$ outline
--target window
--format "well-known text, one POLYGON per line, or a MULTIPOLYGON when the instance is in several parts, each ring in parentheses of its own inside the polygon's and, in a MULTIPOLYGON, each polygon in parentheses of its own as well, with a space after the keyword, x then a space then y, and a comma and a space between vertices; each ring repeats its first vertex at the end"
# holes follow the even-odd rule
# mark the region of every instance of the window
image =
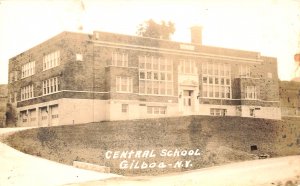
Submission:
POLYGON ((167 110, 167 107, 159 106, 147 106, 147 114, 163 115, 165 115, 167 110))
POLYGON ((139 93, 141 94, 162 95, 173 95, 173 65, 172 61, 167 59, 158 57, 150 56, 140 56, 139 59, 139 93))
POLYGON ((14 71, 14 81, 17 81, 18 79, 18 71, 14 71))
POLYGON ((57 92, 60 90, 59 81, 58 77, 53 77, 55 78, 46 79, 48 80, 43 81, 43 95, 45 95, 57 92))
POLYGON ((46 70, 53 68, 60 65, 60 51, 57 51, 53 52, 49 54, 44 56, 43 59, 43 71, 46 70))
POLYGON ((11 83, 18 80, 18 71, 13 71, 9 73, 9 82, 11 83))
POLYGON ((215 116, 225 116, 227 112, 227 109, 214 108, 210 108, 210 115, 215 116))
POLYGON ((257 90, 256 86, 246 86, 245 97, 245 99, 257 99, 257 90))
POLYGON ((15 73, 11 72, 9 74, 9 83, 12 83, 14 80, 14 74, 15 73))
POLYGON ((9 95, 9 103, 13 103, 13 97, 11 93, 9 95))
POLYGON ((112 55, 112 60, 110 65, 115 66, 124 67, 128 67, 128 55, 127 53, 123 53, 113 52, 112 55))
POLYGON ((128 113, 128 104, 122 104, 122 113, 128 113))
POLYGON ((29 85, 27 86, 26 86, 22 88, 21 89, 21 101, 30 99, 34 97, 34 90, 33 85, 29 85))
POLYGON ((240 77, 250 77, 250 67, 247 65, 240 65, 239 68, 239 73, 240 77))
POLYGON ((203 97, 212 98, 231 98, 231 68, 229 64, 214 63, 210 63, 204 62, 206 63, 202 63, 202 95, 203 97))
POLYGON ((16 91, 15 93, 14 91, 14 102, 17 102, 17 96, 18 96, 16 91))
POLYGON ((76 54, 76 61, 83 61, 83 58, 82 54, 76 54))
POLYGON ((132 85, 133 87, 132 82, 132 78, 130 77, 125 77, 117 76, 116 79, 116 92, 119 92, 132 93, 133 90, 132 85))
POLYGON ((198 73, 196 71, 196 65, 194 60, 188 59, 190 60, 182 60, 180 61, 179 72, 183 74, 194 74, 198 73))
POLYGON ((23 65, 21 69, 22 75, 21 73, 21 78, 29 77, 30 76, 35 74, 35 61, 31 61, 33 62, 29 62, 23 65))
POLYGON ((273 73, 269 72, 268 71, 267 76, 269 79, 272 79, 272 74, 273 73))

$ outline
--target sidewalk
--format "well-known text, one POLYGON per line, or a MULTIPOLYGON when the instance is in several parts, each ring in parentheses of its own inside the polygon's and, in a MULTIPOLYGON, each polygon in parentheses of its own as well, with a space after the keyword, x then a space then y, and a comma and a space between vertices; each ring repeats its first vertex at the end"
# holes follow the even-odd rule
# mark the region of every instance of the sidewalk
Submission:
MULTIPOLYGON (((48 160, 26 154, 16 150, 6 145, 7 144, 0 143, 0 186, 53 186, 62 185, 70 183, 77 183, 89 181, 94 180, 101 180, 107 178, 115 177, 118 175, 111 174, 101 173, 79 169, 74 167, 58 163, 48 160)), ((15 131, 29 129, 27 128, 0 128, 0 136, 2 136, 15 131)))

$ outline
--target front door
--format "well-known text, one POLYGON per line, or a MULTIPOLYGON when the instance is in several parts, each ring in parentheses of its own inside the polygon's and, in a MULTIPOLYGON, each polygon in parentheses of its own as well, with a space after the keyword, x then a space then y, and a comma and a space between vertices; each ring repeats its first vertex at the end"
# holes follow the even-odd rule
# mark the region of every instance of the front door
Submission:
POLYGON ((192 100, 193 90, 183 90, 183 102, 184 114, 191 114, 192 112, 192 100))

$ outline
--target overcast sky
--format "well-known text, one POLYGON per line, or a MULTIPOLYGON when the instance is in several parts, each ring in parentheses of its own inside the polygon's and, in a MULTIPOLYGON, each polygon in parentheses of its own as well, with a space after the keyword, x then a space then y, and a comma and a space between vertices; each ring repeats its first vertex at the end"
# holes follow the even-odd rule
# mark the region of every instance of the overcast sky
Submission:
POLYGON ((84 32, 90 33, 94 30, 104 31, 124 34, 135 35, 138 25, 144 21, 151 18, 157 21, 171 21, 175 23, 176 31, 171 40, 177 41, 190 42, 190 33, 189 28, 194 25, 201 25, 204 27, 203 34, 203 44, 208 45, 255 51, 261 52, 262 55, 277 57, 278 63, 279 76, 281 80, 290 80, 293 74, 294 66, 293 55, 299 50, 300 30, 300 0, 179 0, 86 0, 82 0, 84 6, 84 10, 79 0, 0 0, 0 84, 7 83, 8 79, 8 60, 20 53, 66 30, 71 31, 76 31, 79 25, 83 25, 84 32))

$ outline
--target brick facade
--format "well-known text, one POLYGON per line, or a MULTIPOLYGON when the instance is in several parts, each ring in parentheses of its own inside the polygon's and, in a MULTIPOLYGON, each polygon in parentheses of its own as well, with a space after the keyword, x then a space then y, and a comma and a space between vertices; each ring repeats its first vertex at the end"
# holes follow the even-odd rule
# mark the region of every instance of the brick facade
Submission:
POLYGON ((9 102, 17 109, 19 126, 36 125, 45 125, 72 124, 105 120, 134 119, 152 117, 159 117, 185 115, 222 115, 237 115, 245 117, 259 117, 275 119, 281 119, 279 104, 278 86, 277 63, 275 58, 261 56, 256 52, 228 49, 201 45, 201 43, 184 43, 155 39, 101 32, 90 34, 64 32, 10 59, 9 66, 9 83, 8 88, 9 102), (22 78, 25 64, 35 61, 35 69, 34 74, 22 78), (53 52, 59 56, 47 58, 53 52), (265 113, 270 111, 276 114, 270 115, 265 113), (50 60, 57 60, 59 64, 55 66, 56 62, 50 60), (33 85, 33 92, 29 89, 33 85))
POLYGON ((281 81, 279 84, 279 93, 280 97, 281 107, 282 116, 296 116, 300 117, 300 82, 288 81, 281 81))
POLYGON ((5 127, 6 125, 6 119, 7 103, 7 85, 3 84, 0 84, 0 127, 5 127))

